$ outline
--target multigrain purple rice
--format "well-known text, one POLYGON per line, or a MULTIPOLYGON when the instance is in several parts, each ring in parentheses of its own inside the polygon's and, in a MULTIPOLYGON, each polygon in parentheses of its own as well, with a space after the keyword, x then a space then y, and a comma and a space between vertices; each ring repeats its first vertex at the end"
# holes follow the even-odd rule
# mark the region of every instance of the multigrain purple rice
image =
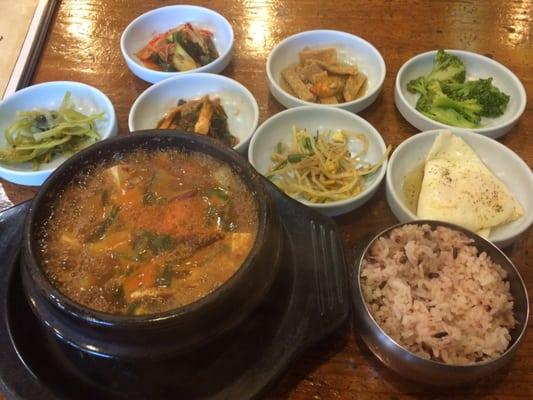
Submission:
POLYGON ((445 227, 432 228, 428 225, 407 224, 391 231, 387 237, 380 237, 371 246, 361 266, 361 285, 365 302, 374 319, 390 337, 405 348, 421 357, 450 364, 462 365, 491 359, 500 356, 508 347, 511 339, 510 332, 516 323, 513 313, 513 301, 506 278, 507 274, 500 265, 494 263, 486 253, 480 253, 465 234, 445 227))

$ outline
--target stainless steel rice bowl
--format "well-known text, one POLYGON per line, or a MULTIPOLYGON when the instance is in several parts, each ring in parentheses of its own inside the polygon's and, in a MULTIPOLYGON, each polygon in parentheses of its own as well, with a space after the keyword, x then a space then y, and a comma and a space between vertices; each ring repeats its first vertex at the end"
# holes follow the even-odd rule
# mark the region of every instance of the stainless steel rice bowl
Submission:
POLYGON ((354 296, 352 302, 355 328, 374 355, 390 368, 406 378, 427 384, 443 386, 457 386, 473 382, 491 374, 503 367, 509 362, 516 351, 526 331, 529 314, 529 305, 527 291, 519 272, 508 257, 494 245, 476 234, 455 225, 436 221, 417 221, 413 222, 398 224, 388 228, 374 237, 362 251, 355 266, 351 271, 350 280, 354 296), (479 253, 486 252, 493 262, 500 265, 507 273, 506 279, 509 283, 510 292, 514 300, 513 312, 516 322, 515 327, 510 331, 511 340, 507 349, 498 357, 488 360, 462 365, 452 365, 437 361, 425 359, 408 350, 402 345, 391 338, 379 325, 371 314, 363 296, 361 277, 362 262, 371 247, 378 238, 389 235, 392 230, 409 224, 415 224, 419 226, 426 224, 434 229, 438 226, 443 226, 462 232, 475 241, 471 243, 478 248, 479 253))

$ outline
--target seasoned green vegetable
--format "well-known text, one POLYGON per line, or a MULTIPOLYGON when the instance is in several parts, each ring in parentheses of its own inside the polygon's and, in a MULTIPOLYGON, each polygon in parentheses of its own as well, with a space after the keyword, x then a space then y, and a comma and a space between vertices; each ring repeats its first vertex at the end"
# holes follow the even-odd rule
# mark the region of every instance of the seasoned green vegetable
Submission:
POLYGON ((296 153, 292 154, 288 154, 287 159, 288 162, 294 164, 294 163, 298 163, 309 156, 308 154, 302 153, 296 153))
POLYGON ((210 197, 214 196, 217 197, 224 202, 226 202, 229 200, 229 196, 227 192, 227 191, 222 188, 219 187, 215 187, 207 191, 207 195, 210 197))
POLYGON ((171 236, 167 234, 150 231, 142 231, 135 236, 134 243, 134 248, 137 254, 137 259, 142 260, 148 250, 155 256, 166 251, 172 250, 176 248, 177 244, 176 240, 171 236))
POLYGON ((158 53, 153 53, 150 55, 150 59, 152 62, 160 67, 162 71, 169 72, 173 72, 177 71, 173 64, 168 63, 164 61, 158 53))
POLYGON ((56 155, 70 155, 86 147, 100 139, 100 135, 97 131, 95 121, 103 117, 104 113, 85 115, 75 110, 70 97, 70 92, 66 92, 61 105, 58 111, 41 110, 29 111, 22 111, 17 113, 17 121, 6 129, 4 133, 7 144, 6 148, 0 149, 0 162, 16 164, 27 162, 33 162, 33 169, 38 171, 40 164, 50 162, 56 155))
POLYGON ((469 81, 465 81, 465 67, 461 60, 457 57, 449 54, 440 49, 436 55, 434 67, 429 75, 419 77, 408 82, 407 88, 410 92, 420 94, 416 104, 416 109, 430 118, 448 125, 466 128, 476 128, 481 126, 481 117, 497 117, 503 114, 509 101, 509 96, 492 85, 492 78, 469 81))
POLYGON ((119 207, 114 205, 109 214, 100 225, 96 228, 94 232, 90 234, 87 238, 87 242, 95 242, 103 239, 109 228, 113 225, 117 218, 119 211, 119 207))

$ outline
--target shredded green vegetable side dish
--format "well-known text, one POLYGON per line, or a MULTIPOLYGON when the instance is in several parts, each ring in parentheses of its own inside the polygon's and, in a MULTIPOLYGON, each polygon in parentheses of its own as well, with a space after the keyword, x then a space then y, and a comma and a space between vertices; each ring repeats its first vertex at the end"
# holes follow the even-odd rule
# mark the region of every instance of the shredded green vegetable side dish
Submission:
POLYGON ((69 156, 99 140, 100 136, 97 130, 95 121, 103 117, 105 113, 86 115, 75 110, 71 98, 71 94, 67 91, 58 110, 45 110, 23 111, 17 112, 17 121, 4 131, 7 147, 0 149, 0 162, 14 164, 32 162, 34 170, 38 170, 41 164, 49 162, 56 156, 69 156))

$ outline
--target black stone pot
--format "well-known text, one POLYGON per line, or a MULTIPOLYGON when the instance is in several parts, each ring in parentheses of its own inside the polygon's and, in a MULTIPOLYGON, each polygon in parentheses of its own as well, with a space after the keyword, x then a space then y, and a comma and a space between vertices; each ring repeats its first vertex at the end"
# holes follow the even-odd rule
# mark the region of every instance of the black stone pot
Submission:
POLYGON ((46 181, 33 201, 26 219, 23 237, 22 278, 24 291, 29 304, 53 346, 57 346, 69 361, 75 363, 90 379, 94 378, 101 385, 110 376, 108 385, 133 388, 157 382, 159 371, 153 368, 159 361, 174 358, 208 344, 221 336, 231 334, 259 303, 268 291, 277 274, 284 236, 275 203, 267 191, 261 176, 239 154, 216 141, 203 136, 176 132, 163 133, 149 130, 102 141, 77 154, 61 165, 46 181), (50 214, 53 202, 65 187, 83 170, 94 163, 120 158, 122 154, 138 148, 151 149, 177 148, 185 152, 198 152, 207 154, 231 167, 254 195, 258 211, 258 229, 256 241, 249 255, 234 275, 212 293, 194 303, 166 312, 142 316, 120 316, 95 311, 74 302, 58 291, 47 278, 40 266, 41 262, 37 246, 39 229, 50 214))

